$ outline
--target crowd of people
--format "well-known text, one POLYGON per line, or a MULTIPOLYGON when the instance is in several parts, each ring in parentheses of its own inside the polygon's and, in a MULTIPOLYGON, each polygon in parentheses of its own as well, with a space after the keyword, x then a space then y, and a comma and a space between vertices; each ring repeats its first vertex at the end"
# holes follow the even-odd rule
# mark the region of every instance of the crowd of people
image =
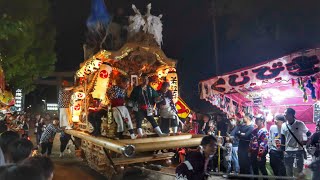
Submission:
POLYGON ((34 146, 32 142, 28 139, 23 138, 21 135, 16 132, 8 130, 10 131, 5 131, 1 133, 0 138, 0 180, 18 180, 22 179, 39 180, 51 180, 53 177, 54 165, 50 158, 45 156, 32 156, 33 154, 34 146))
MULTIPOLYGON (((225 119, 219 114, 215 122, 207 115, 200 116, 196 115, 189 117, 194 120, 189 122, 190 126, 183 128, 189 132, 217 137, 220 130, 220 136, 224 137, 224 143, 217 143, 217 138, 212 138, 211 141, 221 148, 221 154, 222 170, 226 173, 254 175, 269 175, 266 167, 267 157, 269 153, 270 165, 275 176, 298 176, 303 172, 305 159, 307 159, 306 146, 313 159, 313 163, 309 166, 313 171, 318 172, 320 167, 319 159, 320 151, 319 147, 320 141, 320 120, 316 123, 317 130, 313 135, 303 122, 295 118, 295 110, 292 108, 287 108, 283 115, 280 114, 275 117, 273 125, 267 131, 265 119, 262 115, 254 116, 248 113, 243 115, 238 114, 236 119, 232 120, 225 119)), ((218 166, 217 153, 213 156, 213 150, 210 158, 205 158, 207 161, 202 161, 207 153, 203 153, 203 148, 209 143, 201 142, 200 152, 203 155, 194 155, 194 152, 187 154, 184 162, 176 168, 177 178, 186 177, 186 179, 199 179, 199 172, 203 178, 208 171, 217 171, 218 166), (212 164, 209 166, 206 164, 210 161, 212 164)), ((315 172, 312 179, 320 178, 315 172)), ((214 148, 215 153, 217 148, 214 148)))
POLYGON ((22 179, 43 180, 51 180, 53 177, 54 165, 50 157, 52 150, 53 143, 56 133, 61 133, 60 138, 60 157, 63 157, 65 149, 66 149, 69 141, 72 140, 70 135, 63 133, 64 128, 60 128, 59 123, 59 119, 55 117, 52 118, 47 115, 42 116, 38 114, 33 115, 24 113, 19 114, 7 113, 0 121, 0 179, 3 180, 18 180, 22 179), (33 144, 30 138, 30 133, 34 133, 35 140, 33 144), (34 131, 29 131, 34 129, 34 131), (41 149, 39 154, 39 150, 41 149))

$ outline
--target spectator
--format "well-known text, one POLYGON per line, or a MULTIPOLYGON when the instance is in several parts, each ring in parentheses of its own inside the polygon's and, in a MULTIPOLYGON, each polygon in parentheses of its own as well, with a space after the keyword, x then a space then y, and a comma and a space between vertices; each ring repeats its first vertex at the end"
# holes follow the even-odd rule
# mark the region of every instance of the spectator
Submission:
POLYGON ((281 129, 282 125, 285 121, 285 119, 283 115, 277 115, 275 118, 275 125, 273 125, 270 127, 269 136, 269 146, 270 152, 269 150, 270 160, 270 164, 272 169, 275 176, 286 176, 286 173, 284 163, 283 151, 281 149, 281 129))
POLYGON ((223 150, 224 164, 226 168, 227 172, 227 173, 231 173, 232 159, 232 146, 233 148, 232 143, 230 137, 225 137, 226 141, 223 147, 222 145, 221 147, 223 150))
POLYGON ((38 147, 40 145, 40 141, 42 133, 43 133, 46 126, 44 120, 45 119, 41 117, 39 121, 36 122, 35 127, 36 143, 38 147))
POLYGON ((236 137, 236 134, 239 130, 239 126, 240 125, 236 124, 236 120, 232 120, 232 121, 231 125, 234 127, 231 127, 230 137, 232 141, 232 157, 231 155, 232 166, 235 173, 238 174, 240 171, 238 155, 238 151, 239 139, 237 135, 236 137))
POLYGON ((255 175, 259 175, 259 169, 262 175, 268 175, 266 168, 266 155, 268 151, 268 132, 266 128, 265 127, 265 118, 262 116, 255 118, 255 123, 257 127, 253 130, 251 134, 252 138, 250 142, 250 149, 249 153, 250 155, 252 168, 253 172, 255 175))
POLYGON ((1 165, 3 165, 9 162, 10 160, 10 154, 8 152, 8 148, 10 143, 15 141, 19 139, 19 134, 13 131, 5 131, 7 132, 3 132, 0 136, 0 150, 1 152, 2 150, 3 158, 0 151, 0 166, 1 165))
POLYGON ((293 166, 296 166, 297 168, 298 173, 301 173, 303 169, 304 162, 304 158, 307 158, 306 155, 305 151, 302 144, 304 134, 305 134, 309 137, 311 133, 302 121, 296 119, 295 114, 295 110, 291 108, 287 108, 284 116, 287 121, 287 123, 283 123, 282 125, 281 132, 281 144, 285 144, 284 145, 281 150, 285 151, 284 153, 284 161, 287 175, 289 176, 293 176, 293 166))
POLYGON ((47 157, 30 157, 26 159, 20 164, 24 166, 34 167, 39 170, 43 175, 46 180, 51 180, 53 179, 54 171, 54 165, 51 159, 47 157))
POLYGON ((13 165, 8 165, 6 166, 1 166, 0 169, 0 179, 3 180, 46 180, 41 174, 37 168, 29 166, 13 165))
POLYGON ((20 129, 24 130, 23 131, 23 135, 24 135, 28 136, 29 132, 29 122, 28 124, 26 117, 25 119, 25 115, 21 115, 20 118, 21 125, 20 123, 19 128, 20 129))
POLYGON ((250 159, 248 155, 249 143, 250 143, 251 135, 252 132, 254 128, 251 121, 253 117, 252 116, 251 114, 247 113, 246 113, 243 119, 243 124, 239 126, 238 132, 236 132, 236 137, 237 135, 239 139, 238 152, 239 161, 240 169, 240 173, 243 174, 251 174, 251 166, 250 159))
POLYGON ((214 124, 212 123, 210 123, 210 119, 211 119, 210 115, 206 114, 204 114, 202 118, 203 119, 199 121, 199 130, 198 128, 199 132, 197 133, 202 134, 203 134, 207 135, 209 131, 210 132, 212 131, 212 127, 211 129, 212 125, 211 127, 209 126, 214 124))
POLYGON ((40 140, 41 148, 41 153, 43 156, 46 152, 49 157, 51 154, 53 143, 55 136, 57 132, 61 132, 62 131, 59 127, 59 122, 58 118, 54 118, 53 123, 48 125, 48 126, 45 130, 41 136, 40 140))
POLYGON ((10 156, 10 159, 11 163, 18 163, 27 158, 31 156, 32 154, 33 145, 32 142, 26 139, 19 139, 11 143, 10 144, 8 148, 8 152, 10 156))
POLYGON ((0 121, 0 133, 2 133, 8 130, 7 124, 9 121, 9 120, 12 116, 11 112, 6 112, 4 119, 0 121))
POLYGON ((220 131, 221 136, 225 136, 227 135, 228 127, 229 125, 227 120, 226 122, 226 120, 221 114, 217 114, 216 118, 217 126, 217 131, 220 131))
POLYGON ((311 137, 307 144, 308 150, 309 148, 309 153, 311 154, 313 159, 313 163, 309 166, 312 171, 313 171, 313 175, 312 175, 314 180, 317 179, 317 180, 320 179, 320 172, 319 174, 320 166, 320 119, 318 119, 316 123, 316 131, 311 137))
POLYGON ((213 136, 204 136, 202 140, 200 146, 200 151, 195 152, 190 152, 186 157, 186 161, 185 161, 179 165, 176 169, 176 179, 195 180, 203 180, 208 176, 207 172, 211 171, 212 169, 212 161, 211 163, 212 158, 215 154, 217 149, 217 139, 213 136))

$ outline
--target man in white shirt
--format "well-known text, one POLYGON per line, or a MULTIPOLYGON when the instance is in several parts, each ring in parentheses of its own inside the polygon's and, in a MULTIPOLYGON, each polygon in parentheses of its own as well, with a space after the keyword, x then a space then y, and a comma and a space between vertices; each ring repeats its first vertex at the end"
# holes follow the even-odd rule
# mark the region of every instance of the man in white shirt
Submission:
POLYGON ((311 133, 302 121, 296 119, 295 116, 295 110, 291 108, 287 108, 284 115, 287 122, 282 124, 281 133, 281 138, 282 150, 284 150, 284 161, 286 169, 286 172, 288 176, 293 176, 293 167, 297 167, 298 173, 301 173, 303 169, 304 159, 304 150, 299 143, 302 144, 304 135, 305 133, 308 137, 312 134, 311 133), (297 140, 292 136, 294 135, 297 139, 297 140), (293 135, 289 132, 292 131, 293 135), (298 140, 299 142, 296 141, 298 140))
POLYGON ((275 124, 270 127, 269 135, 269 139, 268 144, 270 151, 269 150, 270 160, 270 164, 272 168, 273 172, 275 176, 286 176, 286 172, 284 164, 284 159, 283 152, 281 148, 281 129, 284 122, 285 124, 285 117, 282 115, 277 115, 275 118, 275 124))

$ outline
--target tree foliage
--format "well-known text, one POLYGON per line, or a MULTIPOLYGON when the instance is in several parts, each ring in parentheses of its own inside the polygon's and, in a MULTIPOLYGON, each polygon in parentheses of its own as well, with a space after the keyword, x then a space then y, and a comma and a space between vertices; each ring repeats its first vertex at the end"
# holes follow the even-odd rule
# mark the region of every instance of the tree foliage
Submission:
POLYGON ((54 66, 56 59, 54 48, 55 42, 55 30, 51 20, 49 11, 50 5, 49 1, 45 0, 21 1, 22 0, 0 0, 0 12, 3 13, 0 22, 0 42, 1 64, 5 72, 6 80, 14 89, 21 88, 26 92, 29 92, 35 88, 34 81, 39 78, 45 77, 54 70, 54 66))

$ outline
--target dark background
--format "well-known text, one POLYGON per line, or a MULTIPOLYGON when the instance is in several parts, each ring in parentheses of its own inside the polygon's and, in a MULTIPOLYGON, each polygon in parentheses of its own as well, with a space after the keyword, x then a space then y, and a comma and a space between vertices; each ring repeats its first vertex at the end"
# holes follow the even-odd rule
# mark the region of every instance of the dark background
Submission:
MULTIPOLYGON (((319 11, 320 3, 316 0, 284 0, 280 1, 270 0, 255 1, 249 0, 216 0, 217 39, 219 56, 219 74, 224 73, 285 55, 299 50, 317 47, 320 41, 320 16, 319 11)), ((138 0, 105 0, 107 8, 110 14, 116 14, 121 7, 124 16, 133 15, 131 4, 135 4, 143 15, 148 2, 152 3, 151 13, 155 15, 163 14, 163 50, 167 56, 178 60, 178 67, 180 90, 181 97, 195 110, 211 106, 199 99, 198 88, 198 82, 216 75, 214 60, 214 46, 211 0, 156 0, 152 1, 138 0)), ((56 43, 56 50, 57 56, 56 71, 76 71, 83 60, 83 54, 82 45, 85 40, 86 20, 90 12, 90 0, 56 0, 52 2, 54 20, 57 32, 56 43)), ((41 92, 50 101, 56 101, 56 93, 55 88, 47 88, 41 92)))

